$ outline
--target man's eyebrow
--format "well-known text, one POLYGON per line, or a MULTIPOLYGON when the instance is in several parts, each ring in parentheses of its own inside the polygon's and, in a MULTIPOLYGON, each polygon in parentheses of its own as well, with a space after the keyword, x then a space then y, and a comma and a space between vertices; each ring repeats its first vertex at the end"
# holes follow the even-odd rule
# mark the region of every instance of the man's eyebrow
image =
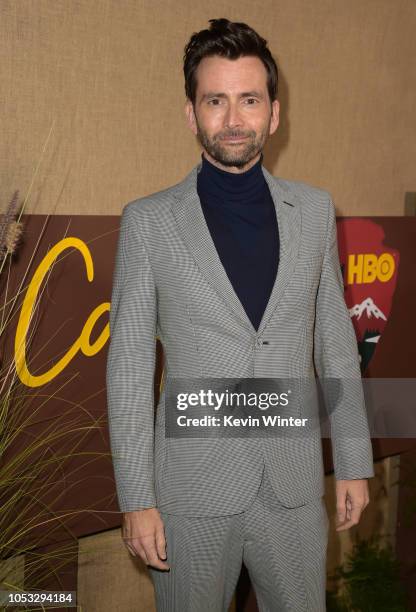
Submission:
MULTIPOLYGON (((201 102, 209 98, 226 98, 227 96, 225 93, 221 92, 215 92, 211 91, 213 92, 208 92, 204 94, 201 98, 201 102)), ((240 98, 251 97, 258 97, 259 99, 263 99, 263 95, 259 92, 255 90, 251 90, 253 91, 244 92, 240 93, 239 96, 240 98)))

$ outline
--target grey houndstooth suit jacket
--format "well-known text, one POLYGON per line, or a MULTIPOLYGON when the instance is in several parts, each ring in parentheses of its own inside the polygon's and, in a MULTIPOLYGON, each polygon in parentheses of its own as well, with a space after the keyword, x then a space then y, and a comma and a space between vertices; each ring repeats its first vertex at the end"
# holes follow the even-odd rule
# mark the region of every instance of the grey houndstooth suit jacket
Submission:
POLYGON ((164 348, 164 376, 236 378, 314 377, 314 366, 319 377, 347 377, 358 381, 343 397, 340 408, 330 417, 335 475, 337 479, 367 478, 374 475, 371 443, 366 417, 356 338, 345 301, 337 245, 335 209, 329 192, 302 183, 274 177, 262 166, 276 209, 280 242, 280 255, 277 277, 259 328, 255 330, 233 288, 219 257, 205 220, 196 189, 199 164, 177 185, 126 204, 122 213, 113 280, 110 316, 111 333, 106 372, 109 430, 119 507, 122 512, 157 506, 161 511, 192 516, 220 516, 244 511, 256 496, 264 465, 278 500, 286 507, 297 507, 325 493, 321 437, 317 435, 301 441, 281 438, 230 439, 165 438, 165 388, 161 393, 154 427, 154 376, 156 336, 164 348), (360 433, 356 438, 342 436, 342 428, 349 423, 360 433))

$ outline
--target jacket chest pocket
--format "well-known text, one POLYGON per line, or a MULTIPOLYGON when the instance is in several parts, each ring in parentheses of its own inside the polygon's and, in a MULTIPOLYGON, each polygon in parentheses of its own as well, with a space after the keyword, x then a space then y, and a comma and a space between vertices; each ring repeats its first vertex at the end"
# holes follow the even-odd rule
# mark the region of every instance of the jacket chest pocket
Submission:
POLYGON ((307 258, 306 256, 297 262, 292 275, 285 290, 284 299, 291 305, 295 305, 301 302, 307 302, 311 300, 315 301, 316 292, 318 287, 321 274, 322 264, 322 253, 314 254, 307 258))

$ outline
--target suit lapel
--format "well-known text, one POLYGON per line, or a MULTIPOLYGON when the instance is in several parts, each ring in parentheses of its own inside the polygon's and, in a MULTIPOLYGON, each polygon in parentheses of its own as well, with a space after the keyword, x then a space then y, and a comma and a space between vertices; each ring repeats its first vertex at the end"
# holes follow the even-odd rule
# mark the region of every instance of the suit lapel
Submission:
POLYGON ((282 183, 268 172, 264 167, 262 167, 264 175, 269 187, 271 195, 275 205, 280 242, 280 252, 278 269, 274 285, 257 333, 260 335, 264 330, 284 292, 287 285, 293 274, 297 259, 301 240, 301 206, 293 192, 286 188, 284 188, 282 183))
POLYGON ((253 335, 261 335, 281 298, 294 269, 300 244, 301 224, 300 206, 294 195, 285 187, 262 166, 263 173, 268 184, 275 207, 278 223, 280 242, 280 255, 277 275, 265 310, 258 331, 254 328, 229 279, 220 259, 210 232, 206 223, 197 191, 197 174, 202 166, 199 162, 177 187, 174 192, 176 201, 172 203, 172 212, 176 220, 179 231, 186 245, 202 273, 234 314, 253 335))

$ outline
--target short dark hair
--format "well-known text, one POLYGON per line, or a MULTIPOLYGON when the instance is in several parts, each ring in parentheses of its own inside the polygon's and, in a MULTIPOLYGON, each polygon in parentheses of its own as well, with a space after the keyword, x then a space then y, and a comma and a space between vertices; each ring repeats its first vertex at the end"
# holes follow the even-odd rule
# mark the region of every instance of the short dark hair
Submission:
POLYGON ((197 84, 196 75, 196 70, 202 59, 209 56, 218 55, 232 60, 244 56, 257 56, 263 63, 267 72, 267 84, 270 100, 274 101, 277 97, 278 71, 275 60, 267 46, 267 41, 248 25, 244 23, 230 21, 224 18, 210 20, 210 28, 194 33, 185 47, 183 60, 184 64, 185 90, 186 95, 195 105, 197 84))

